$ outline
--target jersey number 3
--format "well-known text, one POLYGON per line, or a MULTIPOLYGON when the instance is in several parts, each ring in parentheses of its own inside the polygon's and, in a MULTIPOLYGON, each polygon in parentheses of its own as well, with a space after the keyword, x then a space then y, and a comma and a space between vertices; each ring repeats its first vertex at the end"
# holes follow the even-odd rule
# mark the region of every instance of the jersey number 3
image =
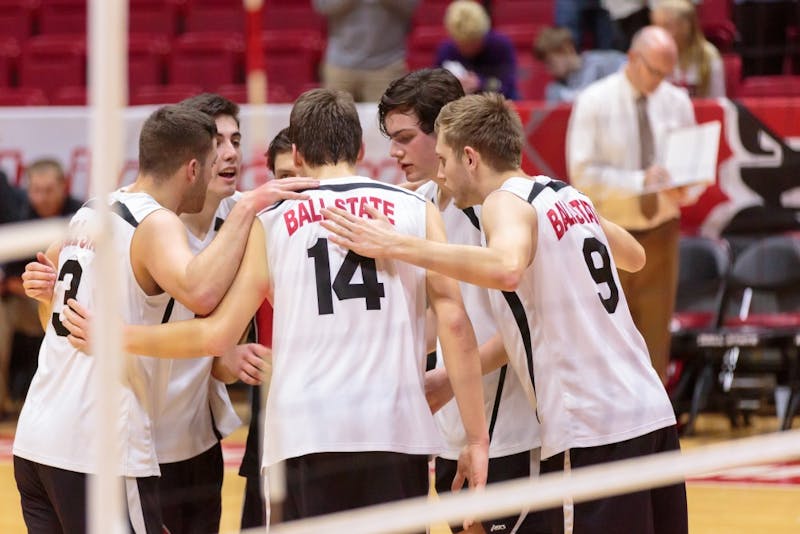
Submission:
POLYGON ((352 251, 348 252, 341 267, 332 282, 327 239, 319 238, 314 246, 307 250, 308 257, 313 258, 314 262, 319 315, 333 314, 333 292, 339 300, 364 298, 367 310, 381 310, 381 300, 385 295, 383 283, 378 282, 375 260, 357 254, 352 251), (353 276, 360 267, 362 278, 362 283, 352 283, 353 276))
POLYGON ((618 306, 619 300, 619 289, 616 284, 613 274, 608 248, 600 241, 593 237, 584 239, 583 250, 583 255, 590 274, 595 283, 599 285, 606 283, 609 289, 609 297, 603 297, 602 293, 598 292, 598 296, 603 306, 609 314, 613 314, 618 306), (595 254, 600 258, 600 266, 596 265, 594 260, 595 254))
MULTIPOLYGON (((68 274, 71 278, 69 284, 69 288, 64 293, 63 304, 66 308, 68 300, 77 298, 78 287, 82 276, 82 268, 80 264, 77 260, 71 259, 66 261, 59 272, 58 281, 63 281, 68 274)), ((65 337, 71 333, 64 327, 59 318, 59 313, 53 313, 51 323, 57 335, 65 337)))

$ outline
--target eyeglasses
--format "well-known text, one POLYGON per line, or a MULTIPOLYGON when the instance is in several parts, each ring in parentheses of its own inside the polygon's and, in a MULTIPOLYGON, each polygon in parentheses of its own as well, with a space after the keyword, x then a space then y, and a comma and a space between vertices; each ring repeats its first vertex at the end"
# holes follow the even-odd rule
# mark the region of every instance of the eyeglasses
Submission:
POLYGON ((652 66, 652 64, 647 60, 643 54, 639 52, 640 53, 636 53, 651 75, 660 79, 663 79, 669 76, 670 72, 664 72, 652 66))

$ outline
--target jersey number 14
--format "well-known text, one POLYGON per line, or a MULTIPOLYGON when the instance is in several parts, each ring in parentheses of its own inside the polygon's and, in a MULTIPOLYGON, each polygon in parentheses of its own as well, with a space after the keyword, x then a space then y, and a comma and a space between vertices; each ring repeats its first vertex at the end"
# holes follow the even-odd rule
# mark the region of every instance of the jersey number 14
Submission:
POLYGON ((364 298, 367 310, 381 310, 381 300, 385 295, 383 283, 378 282, 375 260, 349 251, 345 257, 343 263, 332 282, 327 238, 319 238, 315 244, 307 250, 308 257, 314 260, 319 315, 333 314, 333 292, 339 301, 364 298), (362 283, 351 283, 357 269, 361 269, 362 283))

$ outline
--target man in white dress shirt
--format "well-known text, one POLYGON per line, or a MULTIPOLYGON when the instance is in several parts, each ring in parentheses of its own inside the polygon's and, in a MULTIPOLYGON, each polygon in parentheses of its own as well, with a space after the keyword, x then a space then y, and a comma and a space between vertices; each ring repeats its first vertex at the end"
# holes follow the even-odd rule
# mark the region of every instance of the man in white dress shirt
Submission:
POLYGON ((591 198, 600 214, 631 232, 645 249, 648 260, 644 269, 637 274, 620 273, 620 280, 636 325, 645 339, 655 368, 662 380, 666 378, 670 342, 669 323, 673 308, 677 282, 680 205, 690 199, 687 190, 669 187, 670 175, 659 162, 669 131, 695 124, 692 104, 686 92, 663 80, 673 70, 677 59, 677 48, 671 36, 660 28, 649 26, 638 33, 628 53, 629 61, 625 68, 585 88, 575 102, 567 131, 567 163, 571 183, 591 198), (660 188, 658 193, 647 192, 660 188))

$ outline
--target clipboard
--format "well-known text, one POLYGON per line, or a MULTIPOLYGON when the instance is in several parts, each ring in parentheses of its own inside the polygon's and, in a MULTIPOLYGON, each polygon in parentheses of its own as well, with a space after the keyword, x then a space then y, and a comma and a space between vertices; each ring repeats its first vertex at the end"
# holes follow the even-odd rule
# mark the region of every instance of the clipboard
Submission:
POLYGON ((676 187, 701 184, 709 184, 715 181, 716 176, 721 128, 721 122, 717 120, 671 131, 667 136, 665 150, 663 154, 663 166, 670 174, 670 182, 667 187, 676 187))

